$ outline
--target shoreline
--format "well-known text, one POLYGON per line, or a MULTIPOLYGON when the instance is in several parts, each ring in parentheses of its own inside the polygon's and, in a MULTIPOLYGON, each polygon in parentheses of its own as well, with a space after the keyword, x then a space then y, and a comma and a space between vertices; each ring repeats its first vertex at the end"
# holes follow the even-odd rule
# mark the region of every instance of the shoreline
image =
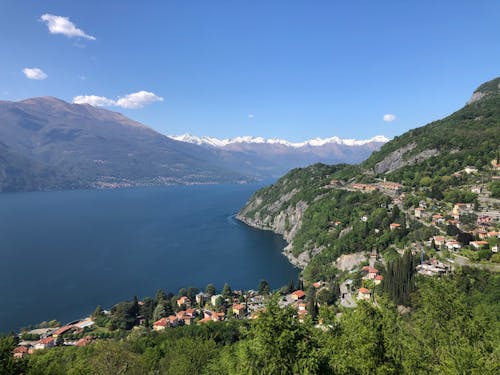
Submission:
MULTIPOLYGON (((287 240, 283 234, 276 231, 268 227, 266 227, 246 218, 247 217, 243 216, 238 212, 234 217, 239 221, 244 224, 252 228, 264 231, 269 231, 275 234, 280 235, 287 244, 280 252, 288 259, 289 263, 293 265, 293 266, 302 272, 307 265, 307 261, 305 259, 301 259, 294 256, 291 251, 292 247, 292 243, 287 240)), ((299 279, 302 279, 302 277, 299 273, 299 279)))

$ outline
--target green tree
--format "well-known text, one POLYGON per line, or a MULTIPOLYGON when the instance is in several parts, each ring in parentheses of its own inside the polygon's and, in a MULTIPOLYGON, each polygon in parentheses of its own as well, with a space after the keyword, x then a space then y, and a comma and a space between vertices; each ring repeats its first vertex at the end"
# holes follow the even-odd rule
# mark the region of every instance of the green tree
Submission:
POLYGON ((154 310, 152 318, 153 318, 153 321, 157 321, 162 318, 167 316, 166 310, 164 305, 163 303, 159 303, 154 310))
POLYGON ((222 296, 226 299, 231 297, 232 295, 232 290, 229 284, 227 283, 225 283, 222 292, 222 296))
POLYGON ((23 360, 17 360, 13 357, 12 352, 16 345, 16 341, 14 336, 0 336, 0 375, 11 375, 20 374, 24 373, 26 362, 23 360))
POLYGON ((261 279, 258 286, 258 290, 260 294, 269 294, 270 292, 270 286, 268 282, 266 280, 262 279, 262 281, 261 279))
POLYGON ((210 283, 206 286, 205 293, 210 297, 216 294, 216 289, 214 285, 210 283))
POLYGON ((161 301, 167 300, 168 298, 164 291, 161 289, 159 289, 156 294, 155 299, 158 304, 161 301))

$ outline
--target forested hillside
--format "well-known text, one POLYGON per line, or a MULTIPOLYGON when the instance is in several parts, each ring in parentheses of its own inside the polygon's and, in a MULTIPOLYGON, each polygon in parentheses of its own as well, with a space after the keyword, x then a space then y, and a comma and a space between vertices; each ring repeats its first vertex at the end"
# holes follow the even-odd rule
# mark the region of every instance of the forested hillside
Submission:
POLYGON ((303 323, 296 319, 295 311, 290 308, 279 308, 275 297, 255 321, 235 320, 198 326, 179 327, 161 332, 150 332, 145 328, 134 329, 124 339, 102 341, 83 347, 60 347, 39 351, 25 359, 15 359, 10 355, 16 341, 11 337, 0 338, 0 374, 15 374, 170 374, 174 375, 207 374, 391 374, 497 374, 500 370, 500 331, 498 323, 500 308, 500 276, 464 268, 461 273, 442 279, 422 279, 412 302, 415 307, 411 313, 401 316, 387 299, 380 299, 378 307, 361 302, 355 310, 346 310, 338 320, 334 307, 320 307, 318 326, 308 317, 303 323))

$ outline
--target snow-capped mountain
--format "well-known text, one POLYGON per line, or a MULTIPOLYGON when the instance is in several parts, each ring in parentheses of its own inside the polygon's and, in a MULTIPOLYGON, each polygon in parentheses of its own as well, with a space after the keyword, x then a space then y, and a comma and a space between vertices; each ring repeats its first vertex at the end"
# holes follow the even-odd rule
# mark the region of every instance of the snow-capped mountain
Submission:
POLYGON ((360 146, 371 143, 385 143, 391 140, 382 135, 378 135, 370 139, 365 140, 345 139, 334 136, 329 138, 318 138, 307 140, 303 142, 295 143, 285 140, 277 138, 266 139, 262 137, 245 136, 232 138, 220 139, 206 136, 198 137, 187 133, 182 135, 171 135, 169 137, 175 140, 200 145, 207 145, 215 147, 224 147, 232 144, 243 143, 266 144, 277 144, 289 147, 299 148, 309 146, 317 147, 326 145, 327 144, 333 144, 351 146, 360 146))
POLYGON ((320 162, 328 164, 347 163, 359 163, 365 160, 373 151, 377 150, 385 143, 390 140, 384 136, 379 135, 367 140, 343 139, 338 137, 318 138, 296 143, 277 138, 267 139, 260 137, 245 136, 226 139, 220 139, 212 137, 199 137, 189 134, 168 137, 178 141, 194 144, 205 148, 217 156, 224 167, 245 172, 261 178, 272 177, 278 177, 294 168, 301 167, 320 162))

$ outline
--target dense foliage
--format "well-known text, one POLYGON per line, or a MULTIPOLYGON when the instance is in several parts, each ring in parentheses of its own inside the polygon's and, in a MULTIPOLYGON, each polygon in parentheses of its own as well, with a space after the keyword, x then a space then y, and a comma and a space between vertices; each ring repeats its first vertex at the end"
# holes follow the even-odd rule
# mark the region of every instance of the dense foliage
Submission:
POLYGON ((9 354, 15 344, 11 336, 0 339, 0 374, 177 374, 430 374, 448 374, 465 373, 492 374, 500 372, 500 276, 475 269, 464 268, 454 276, 435 279, 417 279, 418 290, 412 294, 412 311, 402 316, 398 314, 395 306, 383 297, 378 297, 378 307, 361 302, 357 309, 344 311, 339 319, 332 308, 321 308, 319 318, 323 323, 320 327, 308 318, 302 323, 298 321, 293 310, 279 308, 276 299, 272 300, 259 318, 251 322, 234 320, 198 326, 179 327, 158 333, 136 328, 124 339, 101 341, 82 348, 72 347, 61 347, 38 352, 24 360, 16 360, 9 354))

